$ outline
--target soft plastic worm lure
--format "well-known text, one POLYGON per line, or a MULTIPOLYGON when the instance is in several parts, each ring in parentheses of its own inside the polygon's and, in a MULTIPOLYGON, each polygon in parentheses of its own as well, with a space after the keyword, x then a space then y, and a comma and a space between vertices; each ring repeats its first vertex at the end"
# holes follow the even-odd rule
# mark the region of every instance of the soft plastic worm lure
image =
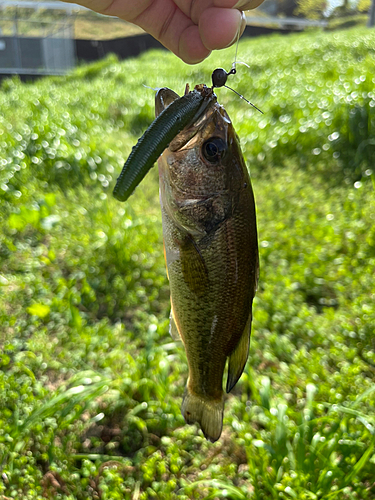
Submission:
POLYGON ((212 89, 203 86, 201 92, 195 89, 174 101, 166 108, 159 115, 152 123, 134 147, 123 168, 115 186, 113 193, 114 197, 120 201, 126 201, 154 164, 160 155, 183 128, 200 116, 210 103, 217 99, 212 89))

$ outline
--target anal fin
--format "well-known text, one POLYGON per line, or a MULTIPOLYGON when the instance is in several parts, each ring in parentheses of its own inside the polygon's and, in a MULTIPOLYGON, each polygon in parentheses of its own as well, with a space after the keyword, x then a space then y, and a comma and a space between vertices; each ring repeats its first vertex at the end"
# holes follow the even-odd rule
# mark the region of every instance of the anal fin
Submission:
POLYGON ((229 393, 234 387, 241 376, 243 371, 245 367, 248 356, 250 340, 251 326, 252 315, 250 311, 250 313, 246 325, 239 341, 237 345, 229 357, 228 372, 227 382, 226 387, 226 392, 229 393))

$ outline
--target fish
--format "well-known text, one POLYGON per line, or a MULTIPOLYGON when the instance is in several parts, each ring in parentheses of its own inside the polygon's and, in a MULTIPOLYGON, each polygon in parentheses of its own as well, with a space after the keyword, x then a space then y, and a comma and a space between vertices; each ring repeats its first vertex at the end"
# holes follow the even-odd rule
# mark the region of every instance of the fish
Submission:
MULTIPOLYGON (((170 330, 173 340, 181 339, 186 352, 189 373, 181 410, 187 424, 198 423, 206 439, 212 442, 218 441, 222 432, 225 395, 223 389, 224 370, 228 358, 227 394, 233 389, 241 376, 248 358, 252 318, 252 305, 258 284, 259 266, 255 201, 249 174, 242 153, 238 136, 226 111, 217 101, 216 96, 210 100, 208 106, 176 135, 158 159, 160 201, 162 217, 164 248, 171 303, 170 330)), ((155 96, 156 117, 180 97, 169 88, 161 88, 155 96)), ((214 91, 203 85, 196 85, 194 90, 200 92, 214 91)))

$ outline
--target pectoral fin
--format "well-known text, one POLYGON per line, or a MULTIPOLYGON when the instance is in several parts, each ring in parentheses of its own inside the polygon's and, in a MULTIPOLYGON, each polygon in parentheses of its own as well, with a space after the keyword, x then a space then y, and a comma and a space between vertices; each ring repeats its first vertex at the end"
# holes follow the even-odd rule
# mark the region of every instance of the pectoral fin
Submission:
POLYGON ((180 247, 181 253, 182 272, 184 279, 191 291, 192 291, 198 295, 203 295, 206 293, 209 283, 208 271, 203 257, 196 243, 191 235, 187 233, 185 238, 180 247))
POLYGON ((228 375, 226 387, 226 392, 229 393, 234 387, 241 376, 243 371, 245 367, 248 356, 250 340, 251 324, 252 315, 250 311, 249 317, 244 330, 240 339, 238 343, 233 352, 229 355, 228 375))

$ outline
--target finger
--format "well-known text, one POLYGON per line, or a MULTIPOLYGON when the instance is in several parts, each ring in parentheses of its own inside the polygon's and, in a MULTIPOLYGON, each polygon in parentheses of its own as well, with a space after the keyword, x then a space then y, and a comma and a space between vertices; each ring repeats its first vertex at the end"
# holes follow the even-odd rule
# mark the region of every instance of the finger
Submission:
POLYGON ((192 64, 199 62, 206 58, 210 52, 209 48, 205 47, 201 39, 199 30, 192 20, 181 11, 172 0, 156 0, 143 12, 131 21, 138 25, 162 43, 166 47, 187 63, 192 64))
POLYGON ((94 11, 100 13, 107 15, 120 17, 120 18, 130 22, 144 11, 152 4, 153 0, 137 0, 136 2, 121 0, 77 0, 63 0, 69 3, 77 3, 94 11))
POLYGON ((259 6, 265 0, 213 0, 213 4, 217 7, 226 8, 235 8, 241 10, 250 10, 255 8, 259 6))
POLYGON ((178 54, 181 59, 185 62, 189 64, 194 64, 202 61, 210 55, 211 50, 204 45, 201 38, 198 26, 192 25, 185 30, 181 35, 179 43, 179 47, 178 54))
MULTIPOLYGON (((254 8, 261 4, 265 0, 242 0, 242 6, 236 7, 241 4, 236 0, 201 0, 197 1, 191 0, 175 0, 176 3, 185 14, 192 19, 195 24, 199 24, 201 16, 208 10, 215 7, 225 10, 228 14, 228 10, 236 8, 241 11, 254 8)), ((227 23, 227 19, 223 15, 224 27, 227 23)), ((241 35, 245 27, 245 26, 242 28, 241 35)))
POLYGON ((264 2, 264 0, 239 0, 234 6, 234 8, 242 10, 249 10, 254 9, 264 2))
MULTIPOLYGON (((79 5, 81 5, 90 9, 96 12, 101 12, 106 9, 111 5, 112 1, 113 0, 79 0, 79 5)), ((74 0, 64 0, 64 2, 69 3, 78 3, 74 0)))
POLYGON ((199 29, 202 41, 205 47, 210 50, 225 48, 233 44, 236 40, 238 36, 238 31, 242 24, 242 17, 240 11, 232 9, 217 8, 213 7, 205 10, 202 14, 199 21, 199 29))

